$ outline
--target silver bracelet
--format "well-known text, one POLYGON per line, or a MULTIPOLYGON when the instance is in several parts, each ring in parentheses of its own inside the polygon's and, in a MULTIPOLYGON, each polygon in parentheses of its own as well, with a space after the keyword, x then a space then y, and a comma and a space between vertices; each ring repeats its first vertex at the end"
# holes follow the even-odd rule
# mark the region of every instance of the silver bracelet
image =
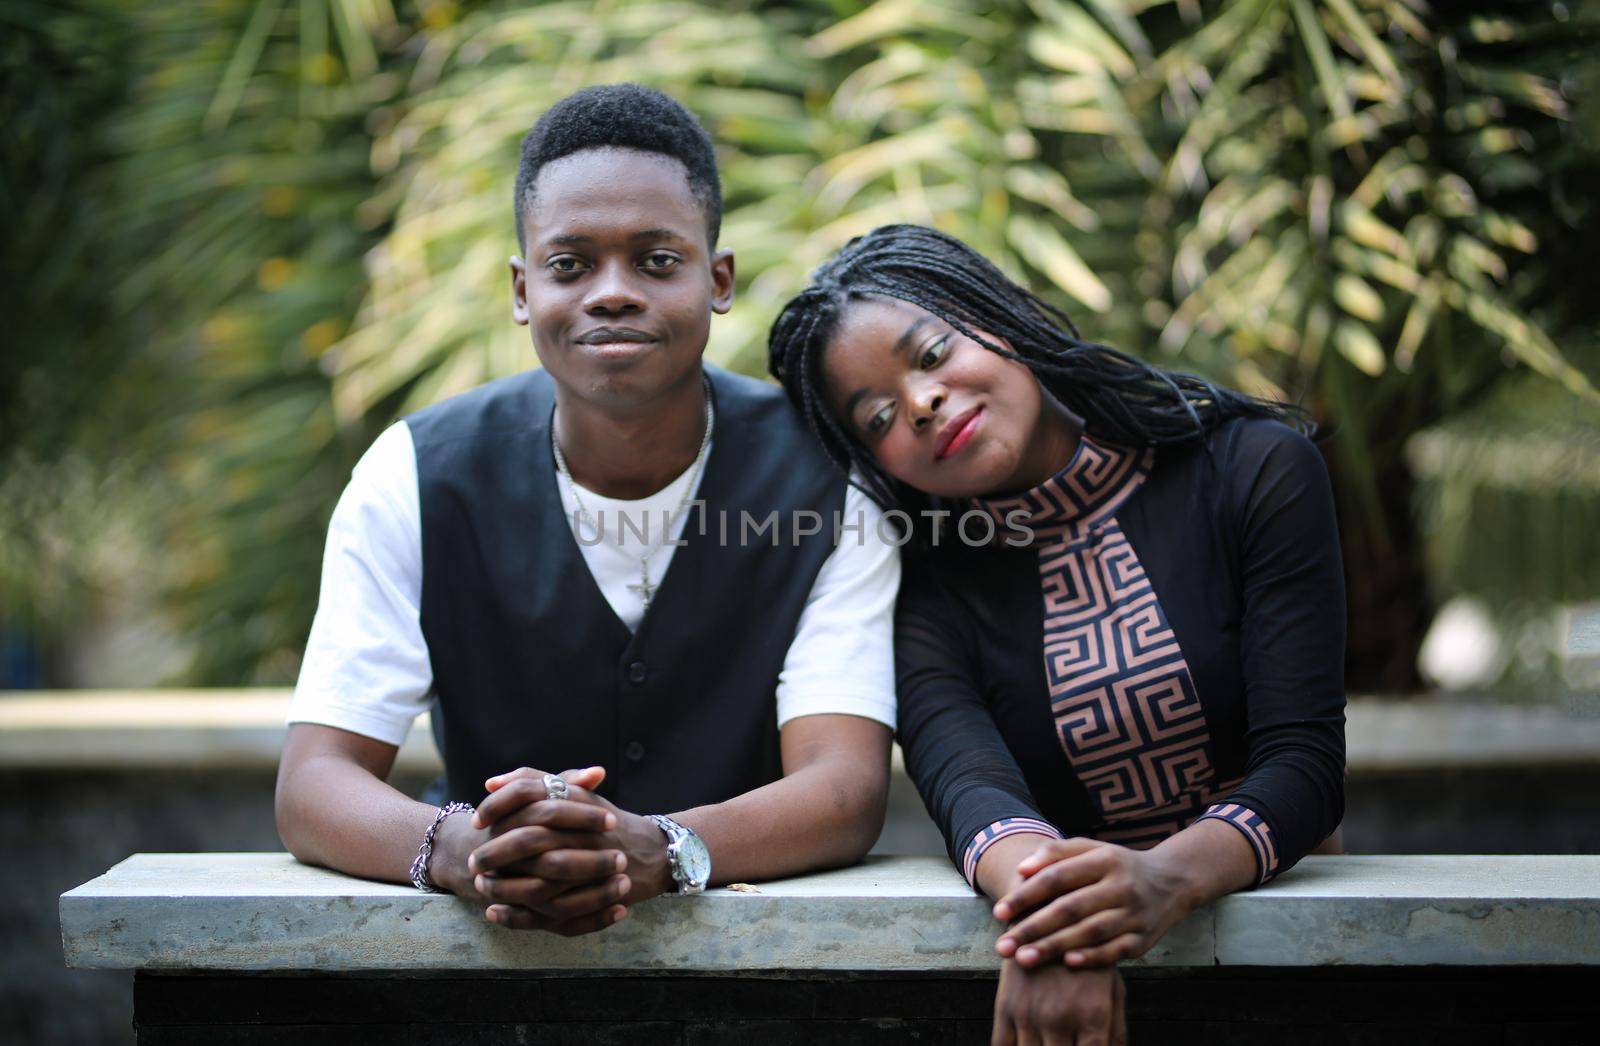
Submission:
POLYGON ((425 833, 418 853, 410 868, 410 882, 420 891, 431 893, 441 893, 446 892, 434 884, 430 876, 430 865, 435 835, 439 827, 446 818, 455 813, 473 811, 474 807, 470 804, 463 802, 452 802, 440 808, 434 820, 425 833))

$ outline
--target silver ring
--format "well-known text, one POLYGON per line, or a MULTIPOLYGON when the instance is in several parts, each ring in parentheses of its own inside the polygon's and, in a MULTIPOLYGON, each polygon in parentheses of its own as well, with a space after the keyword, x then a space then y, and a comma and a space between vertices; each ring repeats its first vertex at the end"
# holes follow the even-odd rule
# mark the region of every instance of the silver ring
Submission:
POLYGON ((559 776, 551 774, 544 774, 543 782, 548 798, 553 799, 568 799, 569 791, 567 782, 559 776))

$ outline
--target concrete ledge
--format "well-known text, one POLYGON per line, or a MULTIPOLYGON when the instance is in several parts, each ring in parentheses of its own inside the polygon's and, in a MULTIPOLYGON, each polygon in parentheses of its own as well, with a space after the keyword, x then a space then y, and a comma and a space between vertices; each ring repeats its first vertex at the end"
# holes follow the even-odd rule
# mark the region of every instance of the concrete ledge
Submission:
POLYGON ((1352 774, 1490 768, 1536 768, 1545 770, 1565 767, 1600 766, 1600 718, 1583 718, 1558 707, 1507 705, 1465 698, 1421 697, 1401 700, 1354 699, 1347 706, 1347 762, 1352 774))
MULTIPOLYGON (((858 970, 992 973, 998 964, 991 947, 998 930, 984 900, 975 896, 942 857, 873 858, 853 868, 756 886, 757 893, 714 890, 695 898, 657 898, 605 932, 573 940, 495 928, 459 899, 309 868, 282 854, 138 854, 60 898, 63 949, 69 966, 164 971, 462 971, 577 970, 714 972, 858 970)), ((1600 965, 1600 856, 1370 856, 1310 858, 1268 888, 1227 897, 1177 926, 1139 965, 1160 967, 1241 966, 1600 965)))
POLYGON ((1600 716, 1600 603, 1579 606, 1573 610, 1570 618, 1564 652, 1565 672, 1574 700, 1574 710, 1590 716, 1600 716))
MULTIPOLYGON (((121 769, 146 767, 243 770, 276 768, 283 744, 291 690, 275 688, 160 691, 0 691, 0 767, 28 769, 121 769)), ((427 714, 418 719, 396 757, 396 771, 437 774, 443 767, 433 740, 427 714)))
MULTIPOLYGON (((237 690, 0 692, 0 767, 46 769, 111 769, 149 766, 242 769, 275 767, 283 741, 290 691, 262 688, 237 690)), ((1600 705, 1593 716, 1576 715, 1554 707, 1514 706, 1464 698, 1369 699, 1353 698, 1348 707, 1348 762, 1353 773, 1491 767, 1600 767, 1600 705)), ((418 719, 397 757, 396 770, 417 773, 439 773, 441 765, 426 715, 418 719)))

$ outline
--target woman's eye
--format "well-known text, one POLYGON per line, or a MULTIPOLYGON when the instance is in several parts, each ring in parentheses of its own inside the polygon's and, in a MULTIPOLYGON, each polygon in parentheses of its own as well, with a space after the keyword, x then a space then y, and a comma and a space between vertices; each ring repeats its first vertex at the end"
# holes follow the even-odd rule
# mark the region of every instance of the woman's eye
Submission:
POLYGON ((919 358, 919 366, 923 369, 927 369, 938 363, 947 354, 950 338, 947 334, 928 346, 919 358))
POLYGON ((892 414, 892 408, 891 404, 885 404, 866 419, 865 430, 870 434, 875 435, 880 433, 886 429, 892 414))

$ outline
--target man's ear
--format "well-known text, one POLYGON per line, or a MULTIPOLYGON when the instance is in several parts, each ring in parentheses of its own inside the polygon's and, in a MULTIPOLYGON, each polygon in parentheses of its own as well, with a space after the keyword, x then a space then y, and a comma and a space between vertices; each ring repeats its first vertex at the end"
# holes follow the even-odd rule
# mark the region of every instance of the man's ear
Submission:
POLYGON ((514 322, 525 327, 529 322, 529 312, 527 303, 525 262, 520 258, 513 255, 509 260, 512 288, 514 322))
POLYGON ((729 312, 733 302, 735 290, 735 264, 733 252, 728 249, 722 249, 715 252, 711 259, 712 290, 711 305, 712 311, 718 314, 725 314, 729 312))

